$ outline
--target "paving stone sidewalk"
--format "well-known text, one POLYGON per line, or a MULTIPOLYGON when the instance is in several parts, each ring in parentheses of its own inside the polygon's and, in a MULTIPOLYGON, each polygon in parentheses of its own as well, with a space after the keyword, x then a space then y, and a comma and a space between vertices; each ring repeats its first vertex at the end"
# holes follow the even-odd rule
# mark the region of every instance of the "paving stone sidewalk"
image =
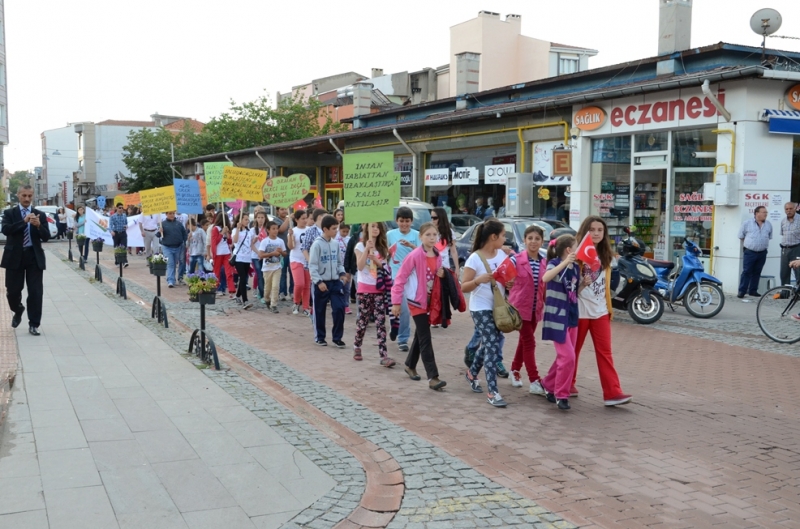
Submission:
MULTIPOLYGON (((400 510, 390 523, 388 528, 431 529, 486 527, 554 528, 565 529, 574 526, 528 499, 492 481, 461 460, 450 455, 425 440, 283 363, 262 351, 215 328, 214 338, 217 344, 302 398, 326 414, 392 455, 404 473, 406 490, 400 510)), ((279 425, 285 414, 276 423, 273 411, 274 402, 233 372, 204 370, 207 376, 271 425, 279 425)), ((287 526, 325 528, 340 520, 341 512, 323 512, 329 505, 323 505, 318 509, 310 509, 291 521, 287 526)), ((194 329, 199 323, 197 304, 177 301, 168 303, 169 318, 194 329)), ((180 337, 173 328, 166 330, 151 322, 154 332, 168 341, 178 339, 175 348, 185 347, 185 337, 180 337)), ((140 304, 115 298, 119 306, 136 318, 146 312, 140 304)), ((148 301, 153 297, 153 292, 127 280, 128 292, 148 301)), ((296 425, 286 431, 287 439, 296 446, 305 443, 306 430, 297 432, 296 425)), ((94 285, 111 295, 116 278, 112 269, 104 267, 104 276, 109 284, 94 285)), ((209 309, 215 314, 223 313, 226 304, 209 309)), ((92 274, 93 267, 87 267, 89 271, 77 273, 85 278, 92 274)), ((336 479, 338 471, 328 471, 336 479)))
MULTIPOLYGON (((501 391, 510 405, 506 410, 495 410, 469 391, 463 379, 462 349, 472 330, 468 315, 456 314, 452 328, 434 330, 433 337, 440 372, 449 385, 444 393, 434 393, 409 380, 399 371, 378 367, 373 336, 367 335, 365 361, 354 363, 348 350, 314 347, 307 319, 286 313, 274 315, 261 310, 242 311, 225 301, 209 315, 212 335, 223 343, 227 334, 310 378, 310 384, 327 386, 457 458, 487 477, 571 522, 588 527, 792 527, 800 517, 800 464, 798 444, 800 425, 798 345, 775 347, 757 331, 752 304, 731 305, 713 321, 686 318, 681 312, 665 317, 656 327, 626 324, 622 315, 612 325, 614 356, 625 391, 635 394, 633 405, 615 409, 604 409, 592 346, 587 342, 578 377, 579 394, 570 413, 560 413, 536 397, 501 380, 501 391)), ((164 292, 172 313, 196 326, 197 310, 185 303, 185 289, 177 288, 164 292)), ((152 297, 153 280, 135 260, 124 274, 144 286, 145 300, 152 297)), ((536 353, 539 368, 545 370, 555 356, 551 344, 539 342, 536 353)), ((516 346, 516 334, 506 336, 507 361, 516 346)), ((345 341, 352 341, 352 319, 347 318, 345 341)))
POLYGON ((304 512, 349 492, 358 498, 363 487, 363 473, 347 452, 326 446, 323 436, 309 427, 299 436, 304 421, 290 417, 271 425, 266 422, 287 412, 269 399, 261 399, 257 416, 216 384, 147 325, 122 309, 119 302, 80 277, 49 253, 41 337, 32 337, 21 327, 15 332, 19 343, 19 365, 9 413, 0 436, 0 528, 32 528, 278 528, 304 512), (293 434, 294 446, 284 438, 291 422, 297 425, 293 434), (328 474, 333 470, 355 476, 336 480, 328 474), (306 451, 295 445, 303 443, 316 446, 306 451), (358 485, 353 493, 344 482, 358 485))

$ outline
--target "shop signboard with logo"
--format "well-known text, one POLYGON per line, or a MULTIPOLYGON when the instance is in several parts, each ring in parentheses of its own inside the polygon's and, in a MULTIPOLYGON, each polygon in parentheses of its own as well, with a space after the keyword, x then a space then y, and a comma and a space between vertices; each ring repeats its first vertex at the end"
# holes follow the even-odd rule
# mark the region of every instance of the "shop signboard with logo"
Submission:
MULTIPOLYGON (((709 125, 717 123, 720 115, 710 98, 704 95, 699 87, 694 88, 649 94, 628 98, 615 100, 603 107, 574 107, 573 125, 583 131, 586 136, 636 132, 680 127, 709 125)), ((720 88, 716 94, 721 104, 725 105, 725 90, 720 88)), ((798 85, 798 96, 800 99, 800 85, 798 85)))
POLYGON ((489 165, 485 166, 484 180, 486 184, 498 184, 505 185, 507 182, 507 176, 516 172, 516 164, 502 164, 500 165, 489 165))
POLYGON ((550 142, 533 143, 533 184, 539 186, 570 185, 572 176, 571 153, 568 154, 568 158, 564 157, 562 153, 568 153, 568 151, 562 149, 555 149, 561 145, 555 145, 550 142), (558 169, 560 174, 555 174, 554 169, 558 169), (562 151, 558 154, 554 154, 556 150, 562 151), (553 164, 556 160, 558 162, 557 167, 553 164))
POLYGON ((800 84, 796 84, 788 89, 786 95, 786 101, 790 107, 796 110, 800 110, 800 84))
POLYGON ((425 170, 425 187, 442 186, 449 186, 450 174, 450 170, 447 168, 440 168, 436 169, 429 169, 425 170))
POLYGON ((452 175, 452 185, 479 185, 479 172, 477 168, 471 167, 460 167, 455 170, 452 175))
POLYGON ((573 118, 573 125, 580 130, 585 131, 590 131, 598 129, 605 123, 606 117, 606 113, 602 108, 595 106, 591 106, 582 108, 574 113, 573 118))

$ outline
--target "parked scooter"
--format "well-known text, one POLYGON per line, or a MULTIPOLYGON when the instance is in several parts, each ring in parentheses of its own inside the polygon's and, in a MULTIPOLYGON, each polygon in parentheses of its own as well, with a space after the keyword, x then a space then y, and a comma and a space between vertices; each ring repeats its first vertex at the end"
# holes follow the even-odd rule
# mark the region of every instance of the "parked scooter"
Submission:
POLYGON ((682 258, 682 265, 678 270, 674 270, 675 264, 670 261, 664 261, 648 260, 658 274, 657 290, 674 312, 674 305, 683 305, 690 314, 698 318, 711 318, 718 314, 724 306, 725 298, 721 288, 722 282, 718 279, 706 273, 703 264, 699 258, 702 252, 693 242, 684 237, 683 245, 685 252, 682 258))
POLYGON ((656 273, 652 266, 642 257, 645 251, 645 245, 633 237, 629 228, 625 228, 626 238, 619 243, 617 249, 620 256, 617 260, 616 266, 622 288, 612 296, 612 306, 617 309, 626 310, 635 321, 642 324, 651 324, 659 320, 664 310, 664 301, 656 292, 655 288, 657 277, 656 273))

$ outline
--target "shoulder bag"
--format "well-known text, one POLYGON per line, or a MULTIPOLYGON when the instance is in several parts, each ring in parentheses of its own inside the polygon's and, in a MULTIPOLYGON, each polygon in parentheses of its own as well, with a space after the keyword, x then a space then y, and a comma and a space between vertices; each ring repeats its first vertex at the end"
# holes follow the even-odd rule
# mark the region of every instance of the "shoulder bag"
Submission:
MULTIPOLYGON (((502 293, 496 286, 496 281, 492 275, 491 282, 491 286, 494 298, 493 309, 493 317, 496 327, 502 332, 506 333, 521 330, 523 321, 517 309, 510 304, 502 293)), ((487 272, 491 274, 491 269, 488 263, 484 257, 478 254, 487 272)))
POLYGON ((230 265, 235 267, 236 261, 236 256, 240 250, 249 233, 249 228, 246 232, 242 233, 242 230, 239 230, 239 234, 243 236, 242 240, 239 243, 238 247, 231 254, 229 261, 230 265))

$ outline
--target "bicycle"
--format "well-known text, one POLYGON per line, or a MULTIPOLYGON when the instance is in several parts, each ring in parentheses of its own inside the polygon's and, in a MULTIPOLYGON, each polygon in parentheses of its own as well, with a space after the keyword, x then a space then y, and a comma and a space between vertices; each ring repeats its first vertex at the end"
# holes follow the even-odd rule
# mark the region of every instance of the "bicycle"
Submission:
POLYGON ((800 321, 793 319, 792 315, 800 312, 800 286, 781 285, 770 289, 759 299, 757 309, 757 321, 762 331, 768 337, 777 343, 792 344, 800 341, 800 321))

